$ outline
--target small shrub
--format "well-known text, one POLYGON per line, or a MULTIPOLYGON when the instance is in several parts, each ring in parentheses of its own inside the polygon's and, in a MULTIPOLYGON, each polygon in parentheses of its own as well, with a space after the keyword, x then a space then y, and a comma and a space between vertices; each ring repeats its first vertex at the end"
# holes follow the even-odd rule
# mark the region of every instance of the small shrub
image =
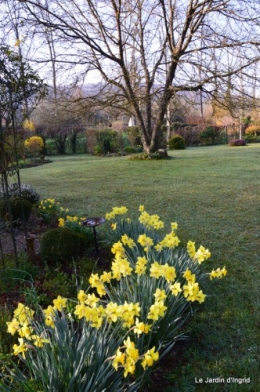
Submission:
POLYGON ((2 218, 13 222, 14 226, 18 226, 23 222, 27 222, 29 218, 31 211, 32 206, 30 202, 27 200, 23 198, 19 197, 12 197, 8 199, 10 200, 5 200, 2 202, 1 215, 2 218), (9 215, 11 212, 11 218, 9 215))
POLYGON ((40 246, 40 253, 43 259, 48 263, 69 262, 73 259, 76 259, 82 255, 86 248, 87 239, 83 234, 77 233, 67 228, 59 227, 58 228, 52 229, 47 232, 42 236, 40 246))
POLYGON ((25 140, 24 144, 27 149, 34 155, 36 155, 44 148, 44 144, 43 139, 39 136, 33 136, 25 140))
POLYGON ((16 188, 11 189, 10 194, 12 196, 18 197, 20 196, 24 199, 28 200, 31 204, 35 204, 39 203, 40 199, 40 195, 31 185, 25 184, 21 184, 21 193, 19 189, 19 188, 14 187, 16 188))
POLYGON ((94 155, 102 155, 102 149, 100 145, 96 145, 94 148, 94 155))
POLYGON ((229 141, 229 146, 246 146, 246 144, 245 140, 241 139, 233 139, 229 141))
POLYGON ((169 142, 169 147, 170 149, 174 149, 178 150, 185 149, 186 145, 185 144, 185 139, 179 135, 176 135, 172 137, 169 142))
POLYGON ((256 136, 246 135, 244 137, 245 142, 248 143, 260 143, 260 136, 256 136))
POLYGON ((136 152, 136 151, 135 147, 131 146, 128 146, 124 148, 124 150, 127 154, 131 154, 136 152))

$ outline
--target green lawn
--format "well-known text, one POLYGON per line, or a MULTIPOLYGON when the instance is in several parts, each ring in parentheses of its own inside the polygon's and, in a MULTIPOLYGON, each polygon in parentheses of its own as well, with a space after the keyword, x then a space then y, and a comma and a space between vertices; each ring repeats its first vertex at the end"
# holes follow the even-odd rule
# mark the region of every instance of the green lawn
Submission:
POLYGON ((103 215, 114 206, 126 205, 134 214, 140 204, 144 204, 148 213, 158 213, 167 224, 174 220, 179 223, 178 235, 185 241, 190 239, 209 248, 212 253, 212 258, 206 262, 205 268, 210 272, 213 268, 226 266, 228 273, 226 278, 209 284, 207 291, 209 295, 201 312, 196 314, 189 327, 190 340, 185 344, 181 357, 174 358, 174 352, 169 360, 174 366, 167 366, 166 376, 169 382, 168 391, 259 391, 260 379, 259 355, 260 337, 260 297, 259 293, 260 263, 260 144, 243 147, 232 147, 224 146, 192 148, 181 151, 170 152, 172 159, 160 161, 131 161, 128 157, 114 158, 99 158, 86 155, 59 157, 52 158, 54 162, 39 167, 21 170, 21 181, 32 185, 38 190, 43 198, 49 197, 54 198, 73 213, 85 216, 103 215), (197 383, 198 379, 222 377, 225 382, 202 384, 197 383), (250 383, 232 379, 226 382, 231 377, 238 379, 250 378, 250 383))

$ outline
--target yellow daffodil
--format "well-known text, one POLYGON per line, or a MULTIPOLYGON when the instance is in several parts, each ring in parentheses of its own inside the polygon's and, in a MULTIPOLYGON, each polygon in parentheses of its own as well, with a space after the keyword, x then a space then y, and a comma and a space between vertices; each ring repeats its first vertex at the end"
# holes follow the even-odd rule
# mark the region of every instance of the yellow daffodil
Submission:
POLYGON ((66 306, 67 300, 68 299, 61 297, 60 295, 55 299, 53 300, 54 308, 55 309, 61 312, 64 307, 66 306))
POLYGON ((148 366, 152 366, 155 360, 156 361, 157 361, 159 357, 159 353, 157 352, 155 352, 155 347, 153 347, 153 348, 147 351, 144 355, 143 362, 142 360, 141 364, 144 369, 148 366))
POLYGON ((169 286, 169 288, 174 296, 177 296, 181 291, 182 293, 181 284, 179 282, 175 282, 174 284, 169 286))

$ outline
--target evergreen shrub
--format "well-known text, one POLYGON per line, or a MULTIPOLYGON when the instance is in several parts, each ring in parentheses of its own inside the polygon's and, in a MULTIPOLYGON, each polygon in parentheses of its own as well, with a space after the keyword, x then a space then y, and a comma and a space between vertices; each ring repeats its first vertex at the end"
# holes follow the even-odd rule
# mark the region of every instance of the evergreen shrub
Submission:
POLYGON ((87 240, 86 236, 80 233, 76 233, 72 230, 63 227, 59 227, 50 230, 43 235, 41 239, 40 248, 40 253, 43 260, 50 264, 70 262, 73 259, 77 259, 82 255, 86 248, 87 244, 87 240))
POLYGON ((178 150, 185 149, 186 147, 185 143, 185 139, 182 136, 178 135, 174 135, 169 141, 169 147, 170 149, 174 149, 178 150))

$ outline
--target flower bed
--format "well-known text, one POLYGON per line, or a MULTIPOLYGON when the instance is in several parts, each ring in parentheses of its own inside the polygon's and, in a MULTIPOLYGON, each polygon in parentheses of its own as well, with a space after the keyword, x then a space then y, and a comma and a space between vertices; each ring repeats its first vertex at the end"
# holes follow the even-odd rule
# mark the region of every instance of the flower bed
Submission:
POLYGON ((135 391, 145 384, 156 362, 168 353, 177 340, 186 338, 181 328, 198 306, 204 302, 207 296, 202 287, 207 279, 221 278, 227 274, 225 267, 216 269, 207 274, 201 266, 211 255, 209 250, 202 246, 197 247, 193 241, 189 241, 186 247, 180 247, 180 240, 176 234, 178 226, 176 222, 172 222, 169 233, 164 234, 164 223, 158 215, 146 212, 144 206, 139 206, 140 216, 136 221, 125 216, 127 207, 115 207, 106 215, 106 219, 111 221, 111 228, 106 232, 108 240, 112 244, 111 251, 114 255, 110 271, 104 271, 100 274, 93 273, 89 279, 89 291, 78 290, 77 300, 59 296, 45 309, 37 307, 33 310, 21 303, 14 312, 12 320, 8 323, 8 333, 18 336, 18 344, 13 345, 13 354, 20 357, 23 364, 23 371, 14 363, 14 370, 4 373, 1 388, 7 391, 17 385, 40 387, 42 391, 57 390, 101 391, 106 390, 124 391, 135 391))

